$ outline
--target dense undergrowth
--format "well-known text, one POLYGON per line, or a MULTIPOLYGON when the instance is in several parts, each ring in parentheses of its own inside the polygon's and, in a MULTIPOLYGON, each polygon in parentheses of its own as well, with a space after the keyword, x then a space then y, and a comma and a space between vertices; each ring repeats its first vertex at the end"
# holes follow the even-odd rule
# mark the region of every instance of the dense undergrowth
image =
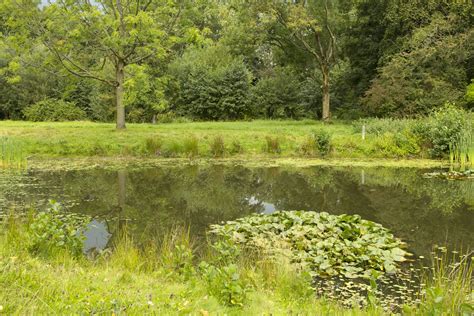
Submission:
MULTIPOLYGON (((116 237, 108 249, 83 256, 77 253, 80 235, 72 233, 71 226, 81 225, 76 217, 66 215, 56 216, 57 205, 51 210, 20 217, 12 215, 4 218, 0 238, 0 305, 3 312, 9 314, 154 314, 192 314, 201 315, 220 314, 283 315, 294 314, 312 315, 316 314, 335 315, 378 315, 394 311, 384 309, 369 291, 367 295, 368 305, 362 306, 343 307, 329 296, 316 296, 317 289, 310 274, 292 263, 283 256, 268 256, 246 250, 224 241, 196 243, 185 229, 176 228, 145 245, 137 246, 124 229, 121 235, 116 237), (42 224, 47 217, 58 225, 46 226, 42 224)), ((418 314, 447 315, 472 312, 472 270, 469 256, 451 262, 444 251, 444 257, 436 257, 434 268, 425 274, 419 302, 413 305, 400 306, 398 311, 407 314, 418 314)))

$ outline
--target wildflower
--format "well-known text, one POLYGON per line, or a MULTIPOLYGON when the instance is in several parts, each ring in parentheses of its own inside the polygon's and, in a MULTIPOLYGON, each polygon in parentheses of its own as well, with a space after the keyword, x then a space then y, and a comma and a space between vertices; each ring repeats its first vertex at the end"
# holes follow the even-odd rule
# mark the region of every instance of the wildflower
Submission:
POLYGON ((154 303, 152 301, 148 301, 147 303, 150 307, 154 306, 154 303))

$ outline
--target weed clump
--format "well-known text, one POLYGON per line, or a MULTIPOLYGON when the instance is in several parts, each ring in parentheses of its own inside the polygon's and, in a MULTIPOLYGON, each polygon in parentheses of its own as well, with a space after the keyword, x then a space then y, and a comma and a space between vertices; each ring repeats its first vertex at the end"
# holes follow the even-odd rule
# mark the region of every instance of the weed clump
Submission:
POLYGON ((231 144, 229 152, 232 154, 242 154, 244 151, 244 149, 240 141, 238 140, 233 140, 231 144))
POLYGON ((149 137, 144 140, 144 150, 145 154, 159 156, 161 153, 163 142, 159 137, 149 137))
POLYGON ((197 137, 193 136, 190 137, 184 140, 183 149, 184 154, 188 157, 191 158, 193 158, 199 155, 199 140, 197 137))
POLYGON ((90 220, 88 217, 65 213, 60 204, 54 201, 50 201, 50 206, 46 211, 34 213, 28 226, 29 230, 29 237, 30 241, 29 250, 34 253, 47 254, 54 254, 54 250, 61 249, 67 250, 75 256, 79 256, 82 254, 84 237, 82 231, 90 220))
POLYGON ((268 136, 264 139, 266 139, 266 142, 264 147, 264 151, 267 153, 276 154, 280 154, 282 150, 281 149, 280 142, 278 138, 279 137, 274 137, 268 136))
POLYGON ((223 137, 219 135, 219 136, 214 137, 210 145, 210 147, 211 155, 216 158, 220 158, 225 156, 226 150, 226 149, 223 137))

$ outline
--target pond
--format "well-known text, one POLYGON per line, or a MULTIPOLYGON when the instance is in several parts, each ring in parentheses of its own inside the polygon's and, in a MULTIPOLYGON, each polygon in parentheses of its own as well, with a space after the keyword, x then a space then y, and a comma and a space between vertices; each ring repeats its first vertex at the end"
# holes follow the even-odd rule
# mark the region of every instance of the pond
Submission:
POLYGON ((408 250, 418 256, 428 257, 434 245, 444 245, 451 249, 466 249, 474 247, 474 187, 471 181, 451 181, 437 178, 427 179, 422 175, 431 170, 410 168, 288 167, 267 167, 263 168, 219 165, 183 165, 175 167, 169 166, 114 171, 103 169, 64 171, 27 171, 20 174, 3 171, 0 175, 0 208, 4 213, 12 208, 19 210, 32 206, 42 209, 46 206, 48 199, 54 199, 62 203, 68 211, 91 215, 95 219, 89 225, 86 234, 86 251, 95 248, 103 249, 112 243, 124 223, 137 241, 144 242, 156 237, 177 225, 189 225, 192 236, 202 237, 209 225, 255 213, 269 214, 277 210, 304 210, 325 211, 332 214, 358 214, 363 218, 380 223, 408 244, 408 250))

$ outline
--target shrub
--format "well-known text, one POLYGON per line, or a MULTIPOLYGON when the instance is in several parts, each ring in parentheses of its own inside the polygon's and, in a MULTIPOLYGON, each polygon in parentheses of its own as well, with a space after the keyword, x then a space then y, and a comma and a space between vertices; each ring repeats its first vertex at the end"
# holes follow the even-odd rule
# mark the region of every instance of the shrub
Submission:
POLYGON ((30 243, 29 250, 35 253, 52 254, 57 249, 64 249, 71 252, 75 256, 82 254, 84 237, 81 231, 85 226, 89 219, 87 217, 64 213, 60 204, 50 200, 50 208, 45 211, 34 214, 29 225, 30 243))
POLYGON ((317 130, 313 132, 313 134, 317 149, 322 156, 325 156, 330 152, 331 148, 331 134, 329 133, 325 130, 321 129, 322 130, 317 130))
POLYGON ((196 48, 188 50, 183 56, 170 66, 170 72, 173 78, 170 85, 175 85, 170 88, 171 109, 179 115, 188 116, 200 120, 232 120, 241 119, 247 116, 250 110, 249 102, 251 74, 242 60, 233 56, 226 48, 218 45, 200 49, 196 48))
POLYGON ((430 115, 426 130, 421 132, 424 137, 431 143, 431 148, 430 152, 432 157, 440 157, 444 156, 449 152, 450 146, 456 146, 466 129, 468 128, 467 123, 467 119, 468 115, 467 112, 456 106, 452 103, 447 102, 444 106, 435 111, 430 115))
POLYGON ((213 157, 223 157, 225 154, 226 150, 224 141, 222 136, 215 136, 211 144, 211 153, 213 157))
POLYGON ((295 72, 287 68, 277 68, 273 73, 259 80, 257 84, 252 89, 252 102, 254 111, 258 116, 268 118, 301 118, 304 114, 304 108, 299 100, 300 81, 295 72))
POLYGON ((264 147, 264 151, 268 153, 279 154, 281 153, 280 141, 279 140, 277 137, 273 137, 267 136, 266 138, 266 142, 264 147))
POLYGON ((86 120, 86 113, 82 110, 77 107, 72 103, 61 100, 51 99, 47 99, 42 101, 38 102, 31 106, 25 109, 23 112, 27 120, 36 122, 41 121, 65 121, 86 120))

